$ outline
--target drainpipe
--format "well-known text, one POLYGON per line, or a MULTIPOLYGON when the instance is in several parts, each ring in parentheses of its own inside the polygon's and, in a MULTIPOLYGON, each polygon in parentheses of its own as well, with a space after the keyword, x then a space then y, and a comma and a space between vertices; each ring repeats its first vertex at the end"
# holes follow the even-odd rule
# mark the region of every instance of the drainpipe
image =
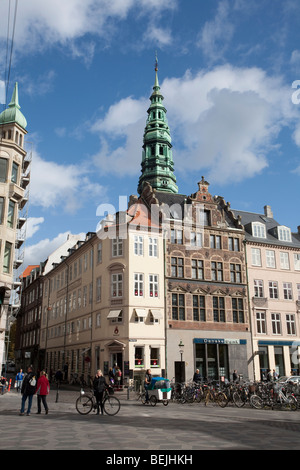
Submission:
POLYGON ((252 353, 253 371, 253 375, 255 381, 256 379, 255 373, 254 356, 253 337, 252 319, 252 315, 250 303, 250 296, 249 285, 248 270, 247 251, 247 245, 246 240, 243 240, 244 249, 245 255, 246 275, 247 292, 248 302, 249 321, 250 327, 251 347, 252 353))
POLYGON ((167 369, 168 371, 167 364, 168 366, 167 357, 167 330, 168 326, 167 317, 167 283, 166 274, 167 276, 166 267, 166 231, 164 231, 163 234, 163 247, 164 267, 164 307, 165 313, 164 317, 165 323, 165 364, 166 378, 168 378, 168 374, 167 369))

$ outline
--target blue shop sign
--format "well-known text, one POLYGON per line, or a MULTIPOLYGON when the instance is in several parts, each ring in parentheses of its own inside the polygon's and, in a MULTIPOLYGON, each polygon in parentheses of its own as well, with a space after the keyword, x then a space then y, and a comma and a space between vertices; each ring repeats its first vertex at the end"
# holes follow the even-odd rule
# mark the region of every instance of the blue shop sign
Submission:
POLYGON ((233 345, 236 344, 243 345, 247 344, 247 340, 243 339, 238 339, 210 338, 194 338, 193 342, 199 344, 229 344, 233 345))

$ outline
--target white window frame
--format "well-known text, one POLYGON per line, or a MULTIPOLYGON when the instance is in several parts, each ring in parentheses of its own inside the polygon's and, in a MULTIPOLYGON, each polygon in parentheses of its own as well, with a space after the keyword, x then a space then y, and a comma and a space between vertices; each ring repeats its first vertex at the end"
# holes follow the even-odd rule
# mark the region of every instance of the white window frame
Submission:
POLYGON ((252 233, 253 237, 258 238, 266 238, 266 229, 264 224, 259 222, 253 222, 252 225, 252 233))
POLYGON ((279 298, 278 287, 278 282, 276 281, 269 281, 269 298, 272 299, 277 299, 279 298), (276 293, 276 296, 273 295, 276 293), (271 294, 272 292, 272 296, 271 294))
POLYGON ((121 239, 118 237, 114 239, 112 239, 112 257, 116 257, 123 256, 123 239, 121 239))
POLYGON ((281 335, 281 322, 280 313, 271 313, 271 317, 272 331, 273 335, 281 335))
POLYGON ((283 285, 283 296, 284 300, 293 300, 292 285, 292 283, 286 282, 284 282, 283 285))
POLYGON ((137 256, 143 256, 144 248, 143 249, 144 241, 143 236, 139 235, 134 235, 134 254, 137 256))
POLYGON ((269 268, 276 268, 276 260, 275 251, 273 250, 266 250, 266 266, 269 268))
POLYGON ((291 242, 291 231, 289 227, 283 226, 278 226, 277 229, 278 238, 280 241, 291 242))
POLYGON ((152 298, 158 298, 159 294, 159 285, 158 274, 149 274, 149 296, 152 298))
POLYGON ((149 251, 149 257, 158 257, 158 239, 153 237, 149 237, 149 247, 148 245, 149 251))
POLYGON ((261 261, 261 250, 258 248, 251 248, 251 252, 252 266, 262 266, 261 261))
POLYGON ((300 253, 294 253, 294 269, 298 271, 300 271, 300 253))
POLYGON ((287 252, 280 252, 280 268, 282 269, 289 270, 290 268, 289 257, 289 253, 287 252))
POLYGON ((296 335, 296 330, 295 315, 293 314, 286 314, 286 323, 287 335, 294 336, 296 335))
POLYGON ((111 297, 114 298, 119 298, 123 297, 123 273, 114 273, 112 274, 111 275, 111 297))
POLYGON ((264 293, 263 280, 254 279, 254 297, 257 298, 262 298, 264 297, 264 293))
POLYGON ((144 297, 144 274, 142 273, 134 273, 134 296, 137 297, 144 297))

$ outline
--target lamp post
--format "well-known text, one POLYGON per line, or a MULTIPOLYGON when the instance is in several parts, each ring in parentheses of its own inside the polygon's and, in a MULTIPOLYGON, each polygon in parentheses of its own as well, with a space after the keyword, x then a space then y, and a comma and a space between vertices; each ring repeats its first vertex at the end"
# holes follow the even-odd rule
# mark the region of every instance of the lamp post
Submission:
POLYGON ((184 345, 181 339, 180 342, 178 346, 179 348, 179 352, 181 357, 180 364, 180 374, 181 378, 180 380, 181 382, 185 382, 185 372, 183 360, 184 345))

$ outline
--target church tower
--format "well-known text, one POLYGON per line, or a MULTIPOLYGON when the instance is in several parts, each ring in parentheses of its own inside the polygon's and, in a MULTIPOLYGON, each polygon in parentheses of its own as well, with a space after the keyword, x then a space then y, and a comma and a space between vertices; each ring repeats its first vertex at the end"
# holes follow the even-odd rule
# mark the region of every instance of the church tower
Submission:
POLYGON ((159 191, 171 193, 178 193, 178 188, 176 184, 176 178, 174 174, 174 165, 172 155, 172 149, 170 131, 166 116, 166 109, 163 105, 164 98, 161 93, 158 78, 158 63, 156 58, 155 69, 155 82, 153 88, 153 92, 150 97, 151 104, 147 111, 148 115, 143 140, 142 169, 142 173, 139 179, 138 190, 140 195, 143 189, 144 183, 148 182, 153 188, 159 191))

